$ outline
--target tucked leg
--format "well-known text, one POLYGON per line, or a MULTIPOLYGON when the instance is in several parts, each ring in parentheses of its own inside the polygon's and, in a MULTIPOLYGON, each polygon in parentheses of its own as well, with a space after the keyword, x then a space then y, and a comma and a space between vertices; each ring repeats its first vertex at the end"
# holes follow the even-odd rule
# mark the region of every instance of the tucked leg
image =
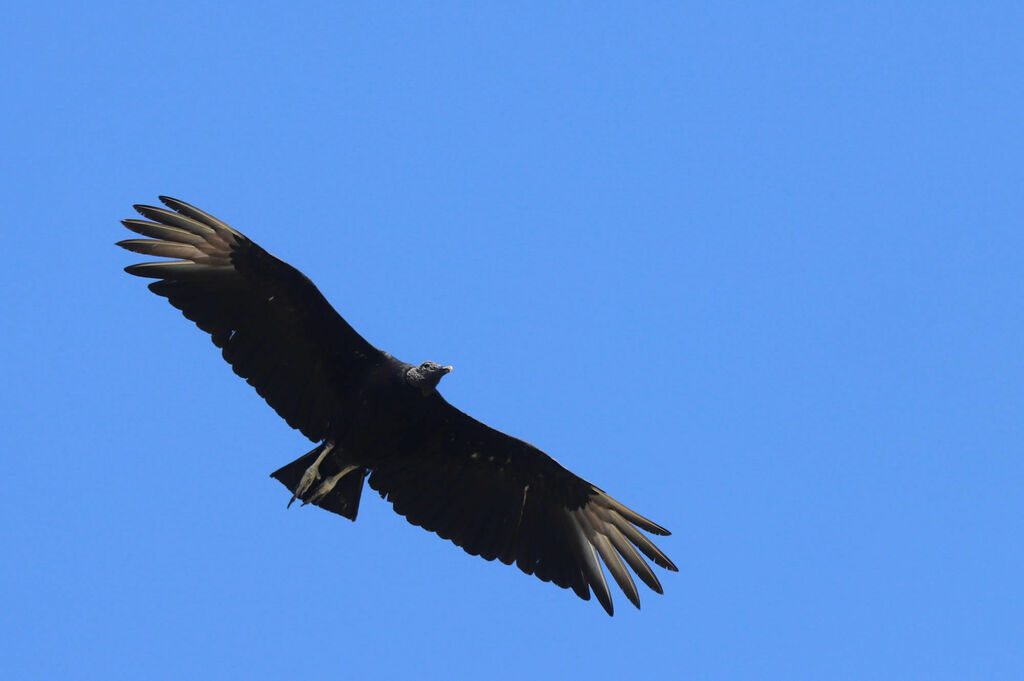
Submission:
POLYGON ((320 477, 319 470, 319 466, 324 459, 334 448, 334 442, 326 442, 323 449, 313 464, 309 466, 303 474, 287 506, 290 507, 296 498, 304 499, 306 493, 317 479, 320 477))

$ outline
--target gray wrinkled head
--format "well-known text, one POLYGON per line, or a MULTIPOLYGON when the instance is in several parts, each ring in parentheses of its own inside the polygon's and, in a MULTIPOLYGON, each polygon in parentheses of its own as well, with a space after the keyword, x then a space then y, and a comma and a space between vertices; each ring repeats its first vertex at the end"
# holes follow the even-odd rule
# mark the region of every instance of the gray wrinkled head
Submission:
POLYGON ((453 366, 442 366, 435 362, 431 361, 421 363, 418 367, 411 368, 406 374, 406 381, 413 386, 421 389, 425 394, 436 388, 439 382, 444 375, 452 371, 453 366))

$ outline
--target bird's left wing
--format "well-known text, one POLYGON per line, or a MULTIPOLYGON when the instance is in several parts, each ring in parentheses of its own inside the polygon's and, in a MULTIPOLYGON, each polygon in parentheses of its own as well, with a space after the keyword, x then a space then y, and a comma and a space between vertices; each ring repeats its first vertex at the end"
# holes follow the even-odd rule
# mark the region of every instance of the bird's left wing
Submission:
POLYGON ((356 393, 369 367, 382 360, 385 355, 366 341, 334 310, 308 278, 220 220, 184 202, 167 197, 159 197, 169 209, 137 204, 136 209, 147 220, 131 219, 122 221, 127 228, 149 238, 124 240, 117 244, 133 252, 178 260, 149 262, 126 267, 128 274, 157 279, 148 288, 168 301, 208 334, 238 375, 247 380, 278 414, 314 442, 326 439, 356 393))
POLYGON ((639 608, 639 596, 626 564, 653 590, 662 594, 661 584, 641 554, 665 569, 676 571, 676 566, 640 530, 663 536, 670 532, 628 508, 588 482, 570 472, 538 448, 487 426, 448 404, 438 393, 428 400, 421 426, 411 429, 398 456, 386 456, 374 467, 368 483, 411 522, 454 542, 472 555, 516 565, 524 572, 573 590, 586 601, 591 589, 608 614, 613 612, 610 592, 601 567, 601 560, 630 601, 639 608))

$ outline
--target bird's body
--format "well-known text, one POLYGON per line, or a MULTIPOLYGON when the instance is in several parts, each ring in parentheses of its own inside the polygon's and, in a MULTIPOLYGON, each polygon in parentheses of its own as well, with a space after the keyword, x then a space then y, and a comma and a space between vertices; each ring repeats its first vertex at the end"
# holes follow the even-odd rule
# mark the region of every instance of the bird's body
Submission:
POLYGON ((630 601, 639 607, 638 595, 625 564, 659 594, 662 587, 640 553, 670 571, 676 566, 636 528, 667 536, 667 531, 617 502, 595 486, 570 472, 533 445, 492 429, 448 404, 435 387, 451 369, 430 361, 415 365, 400 361, 366 342, 327 302, 309 279, 219 220, 183 202, 161 196, 170 209, 135 206, 147 220, 124 220, 125 227, 151 238, 125 240, 118 244, 135 252, 180 260, 143 263, 125 268, 131 274, 158 279, 149 286, 210 335, 236 373, 247 380, 286 421, 318 445, 312 451, 273 473, 298 499, 355 520, 364 480, 411 522, 454 542, 472 554, 516 564, 526 573, 574 590, 584 600, 593 592, 611 615, 611 597, 597 557, 601 558, 630 601))

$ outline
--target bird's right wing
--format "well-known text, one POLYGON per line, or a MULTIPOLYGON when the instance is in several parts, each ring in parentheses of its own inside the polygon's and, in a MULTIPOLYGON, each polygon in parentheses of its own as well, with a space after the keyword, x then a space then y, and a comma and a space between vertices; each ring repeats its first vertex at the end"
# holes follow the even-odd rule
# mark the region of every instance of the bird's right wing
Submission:
POLYGON ((663 588, 642 554, 663 568, 676 572, 676 565, 639 530, 666 536, 670 532, 612 498, 600 489, 566 469, 535 446, 491 428, 450 405, 437 393, 423 402, 419 425, 410 430, 404 447, 374 463, 368 484, 393 504, 394 510, 415 524, 455 543, 472 555, 516 565, 526 573, 573 591, 587 601, 592 590, 609 615, 613 612, 611 594, 599 563, 603 562, 630 602, 639 608, 639 597, 627 566, 649 587, 660 594, 663 588))
POLYGON ((246 379, 282 418, 313 441, 323 440, 368 368, 385 356, 365 340, 336 312, 307 277, 216 218, 180 200, 159 197, 169 209, 140 205, 134 208, 148 220, 130 219, 122 221, 126 228, 150 238, 124 240, 117 244, 136 253, 177 259, 132 265, 125 269, 130 274, 159 280, 148 285, 153 292, 165 298, 209 335, 238 375, 246 379))

